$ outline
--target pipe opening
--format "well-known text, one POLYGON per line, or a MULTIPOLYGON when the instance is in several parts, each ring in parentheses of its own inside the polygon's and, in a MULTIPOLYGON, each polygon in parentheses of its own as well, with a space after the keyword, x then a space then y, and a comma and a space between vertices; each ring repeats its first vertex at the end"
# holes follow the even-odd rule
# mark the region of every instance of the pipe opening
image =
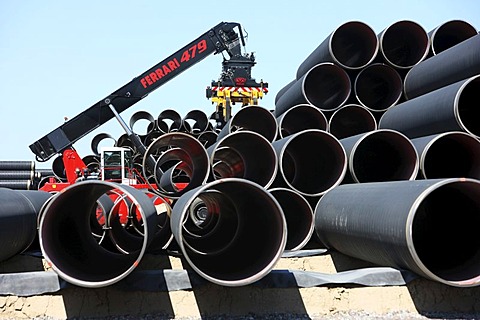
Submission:
POLYGON ((209 229, 216 237, 216 241, 212 238, 208 244, 223 248, 212 254, 203 254, 191 249, 188 245, 184 245, 186 240, 193 248, 200 244, 199 240, 186 239, 185 227, 173 226, 175 236, 181 244, 185 256, 194 269, 202 276, 211 281, 219 284, 231 286, 248 284, 260 279, 271 270, 285 248, 286 234, 285 218, 278 202, 267 191, 257 184, 241 179, 232 178, 216 181, 201 187, 191 195, 187 194, 182 197, 191 197, 185 201, 181 198, 173 210, 173 216, 178 217, 178 210, 181 210, 182 219, 180 220, 183 226, 186 224, 185 219, 191 216, 191 208, 204 201, 207 210, 218 217, 218 225, 209 229))
POLYGON ((460 92, 458 99, 458 111, 459 121, 461 122, 461 126, 465 128, 466 131, 476 136, 477 138, 480 137, 480 125, 477 119, 479 119, 480 115, 480 109, 478 108, 478 104, 480 89, 480 77, 478 76, 469 81, 468 81, 460 92))
POLYGON ((304 130, 313 129, 317 129, 326 131, 328 127, 328 123, 324 114, 317 108, 311 105, 305 104, 302 104, 295 106, 288 110, 279 118, 279 122, 280 136, 283 138, 287 136, 304 130))
POLYGON ((350 168, 353 179, 358 182, 376 182, 400 180, 410 180, 416 177, 418 170, 418 157, 414 147, 408 138, 394 131, 382 131, 373 132, 367 135, 361 140, 357 144, 351 155, 350 168))
POLYGON ((424 178, 430 179, 441 178, 468 177, 469 178, 480 179, 480 144, 478 140, 472 136, 465 134, 451 134, 442 136, 433 142, 426 152, 422 165, 422 171, 424 178))
POLYGON ((346 105, 336 110, 329 119, 329 132, 339 139, 341 139, 370 131, 377 130, 377 125, 376 120, 370 111, 364 107, 357 105, 346 105))
POLYGON ((399 21, 385 29, 380 38, 380 47, 383 55, 387 62, 397 68, 410 68, 422 61, 427 56, 429 48, 429 39, 428 35, 420 25, 412 21, 399 21))
POLYGON ((346 168, 346 156, 343 148, 336 138, 323 131, 312 130, 310 131, 304 131, 292 138, 288 143, 281 157, 281 168, 284 179, 290 187, 303 194, 310 195, 321 195, 337 184, 343 179, 346 168))
POLYGON ((346 23, 339 27, 332 35, 330 45, 333 57, 341 66, 350 69, 357 69, 367 66, 375 57, 378 50, 378 39, 374 31, 367 25, 361 22, 354 22, 356 21, 346 23))
POLYGON ((333 64, 326 63, 324 64, 320 64, 312 68, 305 76, 303 87, 304 95, 308 102, 323 111, 328 110, 334 110, 344 104, 350 95, 351 87, 351 83, 348 74, 340 67, 333 64))
POLYGON ((453 282, 458 285, 479 283, 480 279, 479 273, 480 267, 480 239, 478 235, 478 227, 480 223, 480 189, 471 181, 460 181, 444 185, 434 190, 423 199, 415 213, 412 228, 412 237, 415 251, 422 263, 429 271, 445 281, 453 282))
POLYGON ((403 85, 401 77, 397 71, 388 65, 380 64, 373 64, 361 71, 358 75, 355 80, 354 88, 356 96, 359 102, 367 108, 373 111, 384 111, 394 105, 400 100, 402 93, 403 85))
POLYGON ((277 135, 278 127, 275 117, 269 110, 259 106, 246 106, 238 111, 231 119, 227 128, 229 132, 223 131, 219 136, 219 138, 223 138, 227 134, 242 130, 246 130, 255 132, 261 135, 271 142, 275 140, 277 135))
POLYGON ((478 34, 476 29, 470 24, 464 21, 458 20, 453 20, 445 23, 438 27, 432 32, 431 39, 431 48, 433 55, 439 54, 439 53, 456 45, 465 40, 478 34))

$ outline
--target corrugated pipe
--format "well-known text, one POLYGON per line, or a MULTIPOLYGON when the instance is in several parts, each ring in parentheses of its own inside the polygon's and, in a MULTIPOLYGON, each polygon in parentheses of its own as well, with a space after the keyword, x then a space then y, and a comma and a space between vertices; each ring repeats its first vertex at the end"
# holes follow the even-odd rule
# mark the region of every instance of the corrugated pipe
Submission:
POLYGON ((315 230, 321 241, 330 249, 339 251, 346 255, 368 261, 380 265, 410 270, 426 278, 456 287, 470 287, 480 285, 480 239, 477 234, 480 223, 480 181, 473 179, 459 178, 443 179, 385 182, 341 185, 326 193, 319 201, 315 210, 315 230))
POLYGON ((285 248, 287 235, 285 216, 280 205, 271 194, 258 184, 244 179, 232 178, 227 178, 208 183, 184 194, 174 205, 171 218, 172 231, 179 246, 185 258, 191 267, 201 276, 209 281, 224 286, 241 286, 248 285, 266 276, 279 260, 285 248))
POLYGON ((34 180, 32 179, 37 178, 40 176, 34 171, 0 171, 0 181, 9 180, 34 180))
POLYGON ((35 169, 35 162, 33 161, 0 161, 0 170, 13 171, 34 171, 35 169))

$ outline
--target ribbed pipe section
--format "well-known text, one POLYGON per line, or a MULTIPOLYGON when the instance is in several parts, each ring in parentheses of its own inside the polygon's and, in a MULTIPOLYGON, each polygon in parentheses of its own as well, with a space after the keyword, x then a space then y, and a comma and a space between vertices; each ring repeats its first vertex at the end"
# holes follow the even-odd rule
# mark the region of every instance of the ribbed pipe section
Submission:
POLYGON ((35 169, 35 162, 33 161, 0 161, 0 170, 13 171, 34 171, 35 169))
POLYGON ((480 223, 480 181, 473 179, 453 178, 443 179, 385 182, 341 185, 326 193, 319 201, 315 210, 315 230, 319 238, 328 248, 336 250, 346 255, 381 265, 410 270, 426 278, 456 287, 470 287, 480 285, 480 239, 477 234, 480 223))

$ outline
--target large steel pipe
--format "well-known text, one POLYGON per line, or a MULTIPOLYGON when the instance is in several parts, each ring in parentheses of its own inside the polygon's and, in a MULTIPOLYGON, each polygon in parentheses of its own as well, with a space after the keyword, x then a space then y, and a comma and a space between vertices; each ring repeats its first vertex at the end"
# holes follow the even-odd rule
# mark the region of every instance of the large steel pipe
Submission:
POLYGON ((430 55, 436 55, 478 34, 478 31, 469 23, 465 21, 459 20, 450 20, 438 26, 429 32, 428 34, 430 38, 430 55))
POLYGON ((332 63, 322 63, 313 67, 292 85, 278 100, 275 105, 275 116, 278 117, 289 109, 296 105, 305 103, 313 105, 323 111, 331 111, 336 109, 346 102, 351 92, 351 82, 347 73, 339 66, 332 63))
POLYGON ((153 174, 158 184, 157 186, 149 185, 161 195, 168 198, 178 198, 184 193, 205 183, 210 175, 210 164, 209 157, 205 148, 197 139, 188 134, 180 132, 174 132, 165 134, 158 138, 148 147, 144 156, 142 165, 143 169, 143 176, 148 177, 153 174), (173 176, 175 170, 180 171, 188 177, 188 182, 183 188, 178 188, 175 183, 173 176), (146 161, 151 156, 156 156, 156 166, 153 172, 148 172, 148 167, 146 161))
POLYGON ((412 68, 407 74, 404 80, 404 89, 405 95, 409 100, 427 93, 454 83, 480 74, 480 35, 476 35, 426 60, 412 68))
POLYGON ((286 85, 280 89, 277 93, 275 97, 275 104, 276 104, 279 98, 296 82, 296 79, 295 79, 291 81, 286 85))
POLYGON ((67 180, 64 163, 63 161, 63 157, 62 155, 58 155, 52 162, 52 170, 55 176, 61 181, 65 181, 67 180))
POLYGON ((341 139, 377 129, 377 122, 371 111, 363 106, 355 104, 349 104, 339 108, 330 116, 328 128, 330 133, 334 135, 336 138, 341 139))
POLYGON ((200 133, 197 138, 204 146, 207 149, 217 141, 218 135, 219 134, 214 131, 205 131, 201 133, 200 133))
POLYGON ((182 127, 183 122, 182 118, 178 112, 172 109, 169 109, 162 111, 159 115, 157 119, 157 124, 158 128, 162 133, 173 132, 179 131, 182 127))
POLYGON ((282 116, 277 117, 277 121, 279 129, 279 135, 281 139, 287 136, 304 130, 311 129, 317 129, 327 131, 328 129, 328 122, 325 116, 322 111, 312 105, 308 104, 300 104, 289 109, 281 115, 282 116))
POLYGON ((207 149, 209 155, 213 173, 215 179, 228 178, 243 178, 255 182, 263 187, 268 188, 272 183, 277 173, 278 159, 271 143, 264 136, 252 131, 236 131, 226 136, 207 149))
POLYGON ((345 175, 347 166, 347 160, 345 151, 338 139, 329 133, 321 130, 313 129, 309 129, 300 132, 274 142, 273 144, 279 160, 279 168, 273 187, 287 187, 305 196, 320 196, 332 188, 341 183, 345 175))
POLYGON ((421 137, 411 140, 418 152, 420 161, 420 171, 421 177, 426 179, 445 178, 464 177, 478 179, 480 180, 480 141, 471 135, 464 132, 449 131, 444 133, 421 137))
POLYGON ((451 131, 463 131, 478 137, 480 136, 480 126, 477 120, 479 116, 480 109, 477 106, 480 96, 480 75, 461 81, 399 104, 387 110, 382 116, 379 122, 379 128, 388 128, 400 131, 410 138, 414 138, 429 135, 451 131))
POLYGON ((137 133, 138 134, 147 134, 151 132, 155 129, 155 119, 149 112, 145 111, 136 111, 131 117, 129 122, 129 126, 133 132, 137 133), (141 123, 144 124, 144 128, 141 130, 139 130, 135 127, 138 127, 137 123, 141 123))
POLYGON ((0 161, 0 170, 15 171, 34 171, 35 169, 35 162, 33 161, 7 161, 3 160, 5 161, 0 161))
POLYGON ((95 155, 100 156, 100 154, 99 147, 101 142, 108 139, 108 140, 112 140, 114 142, 110 145, 113 146, 114 146, 118 143, 117 142, 114 137, 107 133, 99 133, 92 139, 91 144, 91 149, 94 154, 95 155))
POLYGON ((285 248, 287 235, 285 217, 279 204, 271 194, 262 187, 255 183, 244 179, 232 178, 227 178, 214 181, 185 193, 174 205, 171 218, 172 231, 179 246, 185 258, 193 269, 202 277, 214 283, 225 286, 241 286, 250 284, 262 278, 270 272, 281 256, 285 248))
POLYGON ((363 22, 355 21, 350 21, 343 24, 336 29, 302 62, 297 71, 296 79, 300 79, 305 74, 314 66, 323 62, 332 62, 346 69, 360 69, 366 66, 373 61, 377 54, 378 50, 378 39, 372 28, 363 22))
POLYGON ((30 191, 22 190, 13 190, 5 188, 0 188, 0 241, 1 245, 0 254, 0 261, 6 260, 26 250, 33 242, 37 234, 37 216, 43 204, 50 198, 51 194, 41 191, 34 190, 30 191))
POLYGON ((315 230, 321 241, 329 248, 357 258, 381 265, 410 270, 429 279, 453 286, 462 287, 477 286, 480 282, 480 239, 477 234, 480 223, 480 182, 474 179, 462 178, 385 182, 341 185, 326 193, 319 201, 315 210, 315 230))
POLYGON ((273 188, 267 191, 269 191, 279 203, 285 216, 287 228, 287 233, 286 250, 294 251, 302 249, 309 241, 314 231, 314 217, 312 208, 307 200, 299 193, 287 188, 273 188))
POLYGON ((155 232, 156 210, 152 202, 146 194, 132 187, 103 181, 83 181, 68 187, 56 195, 46 206, 40 221, 39 230, 40 247, 46 260, 50 263, 53 269, 65 280, 73 284, 84 287, 101 287, 110 285, 117 282, 127 276, 137 267, 153 237, 155 232), (138 247, 136 251, 125 254, 108 250, 100 245, 92 234, 90 223, 90 216, 97 206, 97 201, 101 196, 114 191, 124 194, 137 206, 144 224, 143 242, 138 247))
POLYGON ((209 125, 209 120, 207 116, 203 111, 199 110, 190 110, 184 117, 182 121, 184 126, 187 131, 195 135, 198 135, 207 130, 207 129, 209 125))
POLYGON ((245 130, 256 132, 265 137, 268 141, 272 142, 276 139, 278 131, 278 126, 275 118, 271 112, 265 108, 255 105, 247 106, 241 109, 230 118, 222 129, 218 135, 217 140, 221 139, 234 131, 245 130))
POLYGON ((419 168, 419 159, 415 147, 408 138, 399 132, 392 130, 380 129, 339 140, 347 153, 348 161, 348 170, 343 182, 346 183, 354 182, 358 183, 403 180, 411 180, 416 178, 419 168))
POLYGON ((403 82, 399 73, 392 67, 388 65, 380 63, 376 63, 368 66, 359 72, 355 79, 354 86, 354 91, 358 102, 373 112, 379 112, 384 111, 396 104, 401 98, 403 91, 403 82))
POLYGON ((394 23, 387 27, 378 35, 379 39, 380 47, 379 51, 384 61, 395 68, 402 69, 408 69, 418 64, 427 57, 429 50, 429 38, 427 33, 423 27, 415 22, 406 20, 402 20, 394 23))

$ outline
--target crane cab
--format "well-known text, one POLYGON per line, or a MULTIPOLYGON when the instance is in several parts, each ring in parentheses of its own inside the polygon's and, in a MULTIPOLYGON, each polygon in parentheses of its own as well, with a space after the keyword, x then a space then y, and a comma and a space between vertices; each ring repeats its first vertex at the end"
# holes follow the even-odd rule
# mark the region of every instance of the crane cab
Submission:
POLYGON ((131 149, 120 147, 106 147, 101 149, 101 179, 104 181, 110 181, 129 185, 133 185, 137 183, 137 181, 133 172, 133 153, 131 149))

